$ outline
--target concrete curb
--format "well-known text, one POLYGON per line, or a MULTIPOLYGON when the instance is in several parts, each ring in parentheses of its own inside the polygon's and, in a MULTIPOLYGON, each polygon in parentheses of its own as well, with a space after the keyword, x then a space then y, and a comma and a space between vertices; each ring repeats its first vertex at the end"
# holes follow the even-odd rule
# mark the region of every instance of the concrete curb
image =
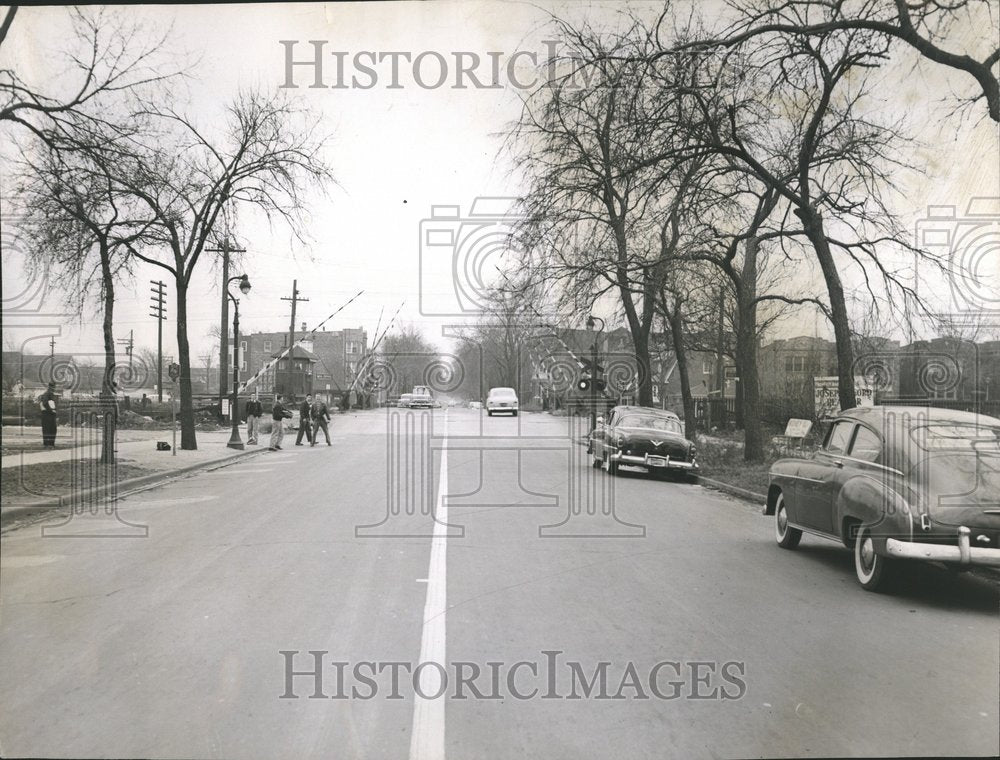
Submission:
MULTIPOLYGON (((151 487, 175 478, 190 474, 200 470, 207 470, 228 465, 266 451, 267 447, 256 449, 246 450, 223 459, 218 459, 187 465, 178 469, 156 472, 122 481, 116 484, 117 490, 120 497, 131 491, 147 486, 151 487)), ((42 513, 66 506, 66 496, 53 497, 30 503, 3 507, 0 511, 0 529, 7 527, 15 519, 42 513)), ((80 493, 84 499, 102 495, 109 487, 99 487, 84 490, 80 493)))
POLYGON ((766 502, 767 496, 735 486, 700 475, 698 477, 698 483, 760 505, 766 502))

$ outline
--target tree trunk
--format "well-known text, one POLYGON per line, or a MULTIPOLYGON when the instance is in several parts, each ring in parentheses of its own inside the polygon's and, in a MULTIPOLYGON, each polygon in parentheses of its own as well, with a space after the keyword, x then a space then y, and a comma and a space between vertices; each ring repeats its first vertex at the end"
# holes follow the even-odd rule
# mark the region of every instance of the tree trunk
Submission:
POLYGON ((101 405, 103 413, 101 453, 100 460, 102 464, 112 465, 115 461, 115 442, 117 423, 117 408, 114 382, 116 365, 115 345, 113 333, 114 299, 114 282, 110 264, 110 255, 106 240, 99 241, 103 295, 103 308, 102 323, 105 359, 105 364, 100 395, 101 405))
POLYGON ((740 285, 737 290, 738 308, 736 356, 738 365, 741 411, 745 437, 744 458, 745 462, 758 462, 764 460, 763 441, 760 416, 760 397, 757 358, 756 289, 759 242, 755 236, 747 240, 745 258, 740 285))
POLYGON ((802 222, 804 230, 815 250, 826 284, 830 303, 831 315, 835 335, 838 364, 838 391, 840 407, 843 411, 857 406, 854 382, 854 365, 850 326, 843 287, 825 232, 821 215, 813 208, 797 207, 794 212, 802 222))
POLYGON ((649 328, 644 326, 633 339, 636 363, 638 399, 638 405, 650 407, 653 405, 652 390, 652 379, 649 344, 649 328))
POLYGON ((683 331, 682 304, 678 301, 673 312, 666 312, 677 362, 677 370, 680 376, 682 400, 685 426, 685 437, 693 441, 696 433, 695 406, 691 390, 683 331))
POLYGON ((178 358, 180 369, 179 385, 180 389, 180 408, 179 417, 181 425, 181 450, 196 450, 197 446, 194 415, 190 366, 190 353, 187 330, 186 317, 186 285, 181 274, 176 279, 177 340, 178 358))

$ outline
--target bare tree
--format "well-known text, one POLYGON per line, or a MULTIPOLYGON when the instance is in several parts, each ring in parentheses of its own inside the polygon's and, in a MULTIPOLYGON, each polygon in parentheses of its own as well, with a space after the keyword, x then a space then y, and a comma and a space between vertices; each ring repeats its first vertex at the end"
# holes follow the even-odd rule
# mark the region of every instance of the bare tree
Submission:
MULTIPOLYGON (((70 8, 72 34, 64 54, 69 63, 69 72, 61 81, 68 83, 68 95, 51 94, 28 82, 13 68, 0 68, 0 122, 21 126, 52 150, 75 149, 81 131, 113 134, 122 126, 120 105, 123 97, 134 95, 153 85, 160 85, 180 76, 189 63, 174 63, 167 51, 169 30, 158 32, 147 29, 123 11, 106 8, 70 8)), ((4 43, 19 11, 16 5, 7 8, 0 30, 0 44, 4 43)))
MULTIPOLYGON (((733 168, 746 173, 777 199, 778 239, 782 252, 807 243, 821 269, 828 297, 824 310, 833 324, 838 354, 839 401, 844 409, 855 405, 851 332, 843 274, 852 265, 860 273, 873 300, 877 296, 871 274, 903 303, 920 304, 920 299, 888 262, 888 251, 917 253, 886 201, 894 189, 893 174, 910 169, 897 151, 906 138, 894 125, 882 123, 859 106, 868 89, 866 73, 886 55, 885 41, 871 31, 833 31, 825 38, 813 34, 758 36, 739 49, 691 57, 690 52, 676 54, 699 61, 686 67, 684 82, 665 83, 664 98, 686 100, 702 112, 694 125, 675 124, 696 137, 687 149, 698 155, 704 150, 724 159, 733 168)), ((683 30, 691 38, 699 34, 683 30)))
POLYGON ((140 244, 130 247, 130 253, 138 259, 169 272, 175 282, 180 396, 181 448, 197 449, 190 370, 187 295, 202 254, 211 241, 227 205, 251 205, 271 219, 284 222, 300 240, 304 234, 306 219, 301 191, 305 185, 322 188, 332 177, 320 154, 323 137, 316 132, 316 118, 284 97, 244 91, 227 108, 220 138, 212 139, 193 121, 174 109, 149 108, 146 114, 164 126, 163 139, 155 146, 138 146, 127 165, 117 167, 116 183, 152 215, 156 222, 140 244))
MULTIPOLYGON (((836 32, 862 31, 872 40, 876 36, 888 42, 898 41, 907 45, 932 62, 967 74, 975 80, 978 92, 967 99, 968 104, 985 100, 989 119, 1000 123, 1000 83, 994 71, 1000 64, 1000 46, 996 46, 997 5, 989 0, 862 0, 858 2, 831 2, 827 0, 759 0, 755 2, 730 3, 739 11, 740 19, 723 33, 683 44, 680 49, 704 49, 714 47, 733 47, 753 42, 755 38, 777 34, 826 38, 836 32), (955 51, 949 48, 957 36, 951 34, 957 27, 985 32, 978 38, 979 50, 955 51)), ((973 35, 963 35, 958 39, 973 40, 973 35)))
MULTIPOLYGON (((130 216, 131 210, 100 165, 111 158, 113 137, 104 142, 88 144, 85 149, 58 152, 44 149, 35 157, 23 152, 15 194, 26 215, 25 230, 30 241, 29 265, 44 270, 54 283, 60 287, 80 312, 96 300, 101 317, 105 362, 100 394, 104 403, 113 404, 116 396, 118 366, 113 328, 116 284, 131 277, 131 261, 127 249, 144 235, 152 220, 130 216), (96 151, 105 153, 101 161, 92 160, 96 151)), ((105 418, 101 460, 106 463, 115 462, 114 415, 108 414, 105 418)))
POLYGON ((380 366, 380 372, 387 372, 390 381, 382 388, 392 395, 400 395, 411 390, 414 386, 428 384, 428 369, 438 361, 439 351, 412 325, 403 325, 396 331, 387 335, 382 343, 377 361, 380 366))
POLYGON ((644 43, 625 38, 605 40, 598 33, 561 24, 561 34, 578 56, 562 77, 546 84, 526 100, 521 119, 512 132, 512 146, 530 187, 523 200, 524 222, 518 234, 524 250, 540 257, 522 262, 522 268, 532 267, 537 281, 558 282, 562 290, 560 309, 586 315, 594 302, 608 292, 616 294, 632 339, 638 371, 638 402, 652 405, 650 342, 658 294, 669 273, 670 261, 661 255, 659 239, 662 221, 653 218, 652 210, 675 220, 684 213, 686 198, 698 170, 677 164, 673 173, 660 168, 656 176, 640 161, 650 150, 647 67, 633 52, 644 43))

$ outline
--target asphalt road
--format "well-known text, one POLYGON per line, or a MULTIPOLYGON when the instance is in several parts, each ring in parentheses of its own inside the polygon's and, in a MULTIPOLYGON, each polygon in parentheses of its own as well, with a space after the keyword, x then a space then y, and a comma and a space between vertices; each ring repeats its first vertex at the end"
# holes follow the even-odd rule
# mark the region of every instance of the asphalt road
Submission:
POLYGON ((854 581, 850 554, 840 546, 806 537, 795 553, 777 548, 770 521, 756 506, 692 485, 629 472, 615 479, 590 467, 572 419, 535 414, 489 419, 472 410, 423 412, 381 411, 334 418, 332 447, 287 447, 131 496, 117 503, 117 514, 81 515, 60 526, 28 525, 3 535, 0 574, 0 756, 251 758, 484 758, 896 756, 996 755, 998 751, 998 590, 989 579, 921 564, 892 595, 865 593, 854 581), (315 669, 312 651, 321 652, 322 678, 289 673, 315 669), (407 671, 423 661, 416 683, 407 671))

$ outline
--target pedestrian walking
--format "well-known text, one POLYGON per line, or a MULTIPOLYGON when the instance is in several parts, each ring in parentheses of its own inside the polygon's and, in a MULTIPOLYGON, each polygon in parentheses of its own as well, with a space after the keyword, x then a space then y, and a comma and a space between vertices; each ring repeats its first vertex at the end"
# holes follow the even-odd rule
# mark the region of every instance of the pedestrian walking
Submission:
POLYGON ((42 441, 44 448, 55 448, 55 443, 57 432, 56 383, 49 382, 46 390, 39 398, 39 405, 41 413, 42 441))
POLYGON ((252 396, 251 400, 248 401, 245 408, 248 444, 254 445, 258 444, 258 431, 260 423, 260 419, 263 413, 263 408, 258 398, 256 390, 252 396))
POLYGON ((310 414, 313 421, 312 436, 311 446, 315 446, 318 438, 319 429, 322 428, 328 446, 332 445, 328 429, 327 422, 331 419, 327 405, 317 397, 313 402, 311 407, 310 414))
POLYGON ((313 440, 311 429, 310 413, 312 400, 312 394, 307 394, 304 400, 299 407, 299 419, 298 432, 295 445, 301 447, 303 434, 305 434, 306 439, 312 444, 313 440))
POLYGON ((283 428, 284 420, 293 417, 292 412, 284 407, 282 403, 283 396, 277 395, 272 410, 272 429, 269 450, 273 451, 282 449, 280 444, 283 438, 284 432, 283 428))

